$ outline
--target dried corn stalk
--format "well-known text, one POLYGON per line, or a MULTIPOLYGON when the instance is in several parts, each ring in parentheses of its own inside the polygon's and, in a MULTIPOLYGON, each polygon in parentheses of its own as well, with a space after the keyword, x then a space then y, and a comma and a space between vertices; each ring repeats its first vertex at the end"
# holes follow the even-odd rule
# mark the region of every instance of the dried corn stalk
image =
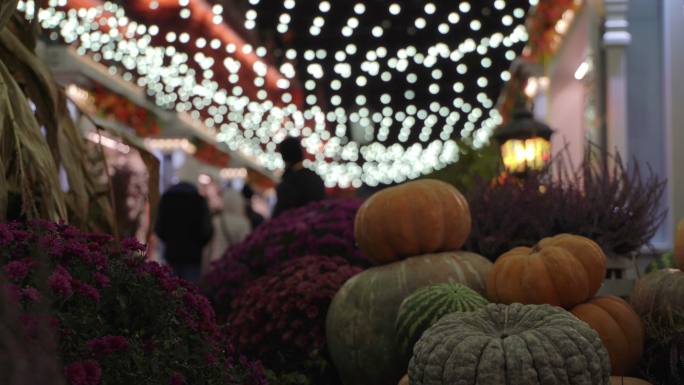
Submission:
POLYGON ((8 22, 15 12, 16 8, 17 8, 18 0, 4 0, 0 2, 0 30, 5 27, 8 22))
POLYGON ((65 96, 55 81, 47 66, 34 54, 35 36, 25 31, 32 31, 33 25, 16 13, 13 19, 17 1, 2 1, 0 8, 0 170, 0 207, 0 222, 10 217, 45 218, 56 220, 65 220, 83 229, 109 231, 112 227, 112 210, 101 185, 92 176, 85 144, 67 111, 65 96), (63 191, 58 177, 60 167, 65 171, 69 187, 68 191, 63 191), (35 107, 35 114, 30 107, 35 107))

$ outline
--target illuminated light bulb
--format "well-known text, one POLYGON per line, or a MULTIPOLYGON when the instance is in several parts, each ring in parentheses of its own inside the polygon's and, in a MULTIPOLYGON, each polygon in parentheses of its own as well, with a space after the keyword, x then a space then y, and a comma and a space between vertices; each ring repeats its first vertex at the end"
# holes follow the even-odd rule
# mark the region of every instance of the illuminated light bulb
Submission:
POLYGON ((296 4, 295 0, 285 0, 283 4, 286 9, 292 9, 294 8, 296 4))
POLYGON ((459 10, 464 13, 466 13, 470 11, 471 9, 471 5, 467 2, 461 2, 459 5, 459 10))
POLYGON ((347 54, 352 55, 356 54, 357 50, 357 49, 356 45, 353 44, 348 44, 345 48, 345 52, 346 50, 347 54))
POLYGON ((309 28, 309 31, 310 35, 314 36, 318 36, 321 32, 321 29, 319 27, 313 26, 309 28))
POLYGON ((448 15, 448 19, 449 23, 454 24, 458 23, 460 21, 460 17, 457 12, 453 12, 448 15))
POLYGON ((462 63, 457 66, 457 72, 462 75, 466 73, 467 71, 467 67, 466 65, 462 63))
POLYGON ((504 15, 502 18, 502 23, 504 26, 508 26, 512 25, 513 21, 513 18, 509 15, 504 15))
POLYGON ((350 37, 353 33, 353 29, 348 26, 344 26, 346 27, 343 27, 341 32, 343 36, 348 37, 350 37))
POLYGON ((470 26, 471 30, 476 31, 480 30, 481 28, 481 22, 478 20, 473 20, 470 22, 470 26))
POLYGON ((320 28, 324 26, 325 22, 325 20, 323 17, 319 16, 318 15, 315 19, 314 17, 313 23, 315 26, 320 28))
POLYGON ((180 17, 184 19, 188 19, 191 15, 191 13, 190 9, 186 8, 182 8, 180 12, 180 17))
POLYGON ((382 46, 376 49, 376 53, 379 58, 383 58, 386 57, 387 53, 388 53, 386 48, 382 46))
POLYGON ((500 76, 503 81, 509 81, 511 79, 511 75, 509 71, 503 71, 500 76))
POLYGON ((431 15, 435 13, 436 9, 436 8, 435 4, 431 3, 427 3, 424 8, 424 10, 426 14, 431 15))
POLYGON ((278 81, 276 83, 277 87, 281 89, 286 89, 290 86, 290 82, 286 79, 278 79, 278 81))
POLYGON ((170 43, 172 43, 176 41, 176 37, 177 37, 175 33, 173 32, 168 32, 166 35, 166 41, 170 43))
POLYGON ((326 1, 322 1, 319 5, 319 10, 324 13, 330 11, 331 7, 331 6, 330 2, 326 1))
POLYGON ((389 6, 389 12, 393 15, 398 15, 401 11, 401 7, 399 4, 395 3, 394 3, 389 6))
POLYGON ((357 28, 359 25, 359 21, 356 17, 352 17, 348 19, 347 24, 350 28, 357 28))
POLYGON ((321 65, 317 63, 313 63, 308 65, 307 70, 314 78, 319 79, 323 77, 324 73, 323 69, 321 65))
POLYGON ((427 23, 425 19, 421 17, 420 17, 415 20, 415 24, 416 28, 421 29, 425 28, 427 23))
POLYGON ((513 14, 515 17, 521 19, 525 17, 525 12, 524 10, 520 8, 516 8, 515 10, 514 8, 513 14))
POLYGON ((442 71, 440 69, 436 69, 432 71, 432 77, 435 79, 441 79, 443 75, 442 71))
POLYGON ((445 34, 449 33, 450 29, 449 25, 445 23, 441 23, 438 27, 438 31, 443 34, 445 34))
POLYGON ((438 84, 437 84, 434 83, 429 86, 429 92, 432 94, 438 94, 440 90, 440 88, 438 84))
POLYGON ((380 26, 375 26, 372 30, 372 35, 377 38, 383 37, 382 36, 384 31, 383 30, 380 26))
POLYGON ((358 78, 357 76, 356 82, 357 86, 362 87, 366 85, 367 83, 367 79, 363 76, 359 76, 358 78))
POLYGON ((481 62, 482 67, 487 68, 491 67, 492 63, 492 61, 490 58, 486 57, 482 59, 481 62))
POLYGON ((494 7, 498 10, 502 10, 505 8, 506 4, 507 3, 503 0, 495 0, 494 5, 494 7))
POLYGON ((364 13, 366 10, 366 8, 364 4, 362 3, 357 3, 354 7, 354 12, 360 15, 364 13))
POLYGON ((417 75, 414 73, 409 73, 407 76, 407 81, 412 84, 417 82, 417 75))
POLYGON ((179 41, 184 44, 189 42, 190 37, 189 34, 185 33, 181 33, 181 35, 179 37, 179 41))

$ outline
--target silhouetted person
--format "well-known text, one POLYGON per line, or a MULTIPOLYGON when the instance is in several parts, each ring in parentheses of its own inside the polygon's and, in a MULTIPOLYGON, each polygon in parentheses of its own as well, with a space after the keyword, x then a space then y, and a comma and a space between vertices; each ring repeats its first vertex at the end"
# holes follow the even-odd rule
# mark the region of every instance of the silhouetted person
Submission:
POLYGON ((211 269, 211 263, 221 258, 229 247, 243 241, 251 231, 251 225, 249 220, 246 215, 246 207, 244 197, 238 192, 231 189, 226 189, 222 191, 222 201, 220 207, 211 208, 213 212, 213 219, 214 235, 204 251, 202 266, 202 275, 206 274, 211 269))
POLYGON ((311 202, 322 200, 326 197, 324 182, 316 173, 303 167, 304 151, 299 140, 293 137, 289 137, 281 142, 278 149, 286 165, 285 170, 280 183, 277 188, 277 203, 273 215, 274 217, 286 210, 303 206, 311 202))
POLYGON ((245 184, 241 192, 241 193, 245 200, 245 208, 246 214, 250 222, 252 230, 254 229, 259 225, 264 222, 264 217, 260 214, 255 211, 252 206, 252 197, 254 196, 254 192, 249 184, 245 184))
POLYGON ((202 250, 212 237, 213 231, 211 216, 206 199, 200 195, 196 187, 188 183, 182 182, 169 188, 162 196, 160 202, 155 232, 164 243, 164 258, 178 276, 193 282, 198 282, 200 276, 202 256, 202 250))

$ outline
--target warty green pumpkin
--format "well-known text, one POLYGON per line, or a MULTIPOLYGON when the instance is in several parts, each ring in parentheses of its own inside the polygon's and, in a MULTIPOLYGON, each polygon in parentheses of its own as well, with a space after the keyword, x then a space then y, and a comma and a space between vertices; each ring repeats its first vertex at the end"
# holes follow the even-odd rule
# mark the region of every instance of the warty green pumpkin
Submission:
POLYGON ((516 305, 491 304, 477 311, 464 313, 453 313, 446 316, 426 331, 415 346, 408 373, 411 385, 557 385, 610 385, 610 362, 608 354, 597 333, 586 324, 561 308, 548 305, 516 305))

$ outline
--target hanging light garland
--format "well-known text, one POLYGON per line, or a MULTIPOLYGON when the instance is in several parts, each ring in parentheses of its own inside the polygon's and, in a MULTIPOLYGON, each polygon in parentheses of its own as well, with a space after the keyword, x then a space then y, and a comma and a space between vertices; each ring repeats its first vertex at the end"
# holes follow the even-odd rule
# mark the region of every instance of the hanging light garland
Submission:
MULTIPOLYGON (((271 171, 285 166, 275 150, 278 143, 288 135, 301 136, 306 150, 314 156, 304 164, 322 175, 327 185, 344 187, 399 182, 425 174, 459 160, 458 140, 466 140, 476 147, 484 146, 501 119, 493 104, 502 83, 510 79, 507 69, 529 39, 523 23, 531 0, 497 0, 485 7, 471 1, 443 3, 397 1, 385 3, 358 1, 352 5, 344 3, 286 0, 276 6, 269 1, 251 0, 244 16, 244 28, 263 31, 263 26, 273 23, 279 46, 274 50, 244 42, 240 45, 184 31, 183 25, 174 26, 173 30, 132 20, 124 7, 110 1, 88 8, 71 8, 75 0, 49 0, 48 5, 37 12, 39 21, 51 39, 73 45, 79 54, 88 55, 108 68, 111 74, 140 85, 159 106, 185 113, 202 123, 217 139, 271 171)), ((205 10, 210 24, 223 25, 225 9, 219 4, 208 4, 203 0, 143 1, 153 14, 174 3, 180 20, 191 20, 205 10)), ((33 1, 20 1, 19 9, 33 16, 33 1)))

